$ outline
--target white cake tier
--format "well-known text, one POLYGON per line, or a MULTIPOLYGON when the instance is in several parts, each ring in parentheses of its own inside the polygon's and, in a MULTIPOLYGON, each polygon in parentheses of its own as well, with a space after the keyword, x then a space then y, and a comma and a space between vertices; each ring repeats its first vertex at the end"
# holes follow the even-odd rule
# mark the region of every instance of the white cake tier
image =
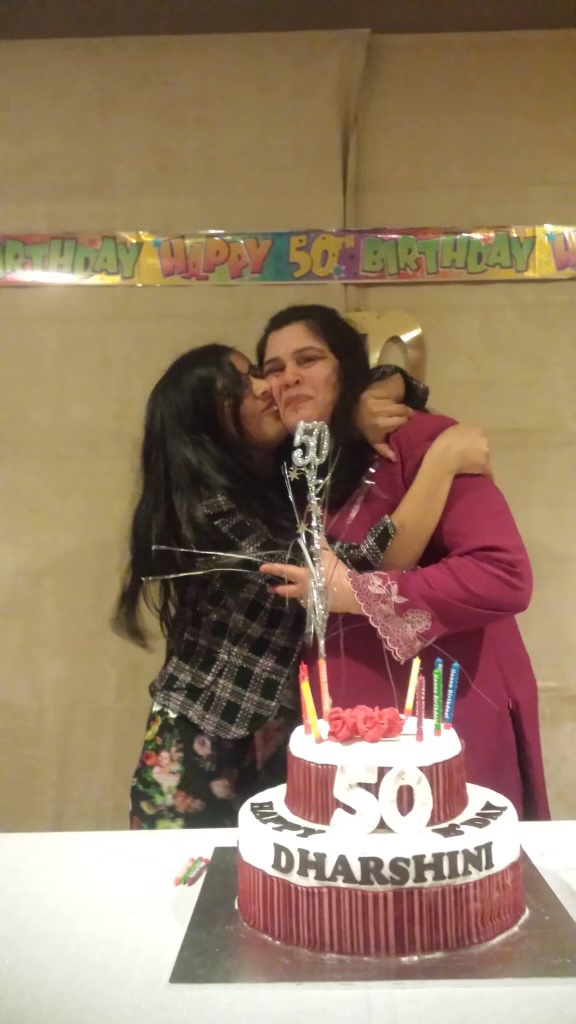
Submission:
MULTIPOLYGON (((520 852, 517 814, 511 803, 498 793, 473 785, 468 785, 468 804, 464 811, 450 822, 425 828, 417 833, 375 832, 365 835, 353 835, 336 828, 312 824, 296 817, 287 810, 284 801, 285 785, 261 792, 242 806, 239 816, 239 851, 244 861, 273 877, 282 878, 299 886, 316 887, 357 888, 367 891, 463 884, 500 872, 518 859, 520 852)), ((361 744, 365 747, 382 745, 361 744)))
MULTIPOLYGON (((455 757, 461 752, 462 746, 455 730, 444 728, 440 736, 434 736, 434 723, 430 718, 423 721, 423 742, 416 742, 416 719, 412 717, 406 720, 402 733, 397 737, 372 743, 357 739, 342 743, 329 740, 317 743, 312 735, 305 734, 303 726, 297 727, 290 736, 289 749, 294 756, 316 764, 351 764, 374 765, 378 767, 393 767, 400 766, 404 768, 429 766, 455 757)), ((327 723, 321 722, 321 728, 328 729, 327 723)))

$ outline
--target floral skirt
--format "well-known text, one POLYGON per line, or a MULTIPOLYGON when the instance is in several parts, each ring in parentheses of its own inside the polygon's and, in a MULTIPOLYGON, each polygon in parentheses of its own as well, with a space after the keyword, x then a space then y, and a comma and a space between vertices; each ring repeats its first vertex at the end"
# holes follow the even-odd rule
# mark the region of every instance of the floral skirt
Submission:
POLYGON ((258 791, 286 782, 286 754, 290 733, 297 724, 296 714, 288 710, 252 735, 234 740, 210 737, 186 718, 175 714, 155 704, 148 719, 143 749, 132 780, 130 829, 236 827, 239 806, 258 791))

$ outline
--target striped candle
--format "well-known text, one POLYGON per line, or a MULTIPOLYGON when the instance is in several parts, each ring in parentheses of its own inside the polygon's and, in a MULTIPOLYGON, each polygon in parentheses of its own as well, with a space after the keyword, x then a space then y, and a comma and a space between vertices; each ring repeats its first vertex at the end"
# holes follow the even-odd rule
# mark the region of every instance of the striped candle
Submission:
POLYGON ((332 703, 329 695, 327 673, 326 658, 320 658, 318 662, 318 673, 319 677, 322 719, 327 720, 328 714, 332 707, 332 703))
POLYGON ((299 666, 299 680, 300 688, 301 708, 303 725, 305 734, 311 734, 311 727, 308 715, 302 687, 303 682, 309 680, 308 673, 308 669, 305 663, 302 661, 299 666))
POLYGON ((186 884, 189 878, 194 871, 196 871, 201 864, 203 860, 202 858, 190 858, 187 863, 181 875, 177 876, 175 880, 175 885, 186 884))
POLYGON ((320 733, 316 711, 308 679, 301 680, 301 691, 306 710, 307 717, 310 724, 311 733, 317 743, 322 742, 322 738, 320 733))
POLYGON ((425 678, 423 674, 419 674, 416 696, 416 717, 417 721, 416 730, 416 739, 418 742, 422 742, 424 738, 424 731, 423 727, 425 711, 425 678))
POLYGON ((420 672, 421 660, 417 655, 412 661, 411 670, 405 705, 404 713, 405 717, 409 717, 413 715, 414 701, 416 693, 416 689, 420 672))
POLYGON ((207 858, 200 858, 200 861, 198 865, 186 878, 186 886, 192 886, 205 873, 209 866, 210 862, 207 858))
POLYGON ((440 736, 442 732, 442 705, 443 683, 443 662, 441 658, 436 658, 433 671, 433 703, 434 725, 434 736, 440 736))
POLYGON ((454 713, 456 693, 457 689, 460 669, 460 665, 456 662, 451 665, 444 717, 444 728, 449 730, 452 726, 452 722, 454 713))

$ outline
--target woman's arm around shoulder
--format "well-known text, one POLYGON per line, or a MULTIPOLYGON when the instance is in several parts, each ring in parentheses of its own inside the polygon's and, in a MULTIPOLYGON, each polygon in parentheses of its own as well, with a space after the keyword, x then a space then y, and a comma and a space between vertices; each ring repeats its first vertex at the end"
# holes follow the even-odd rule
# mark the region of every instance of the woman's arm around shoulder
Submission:
MULTIPOLYGON (((482 476, 461 476, 455 478, 429 550, 430 564, 405 572, 397 570, 362 574, 349 573, 349 579, 357 601, 385 641, 394 634, 396 641, 391 647, 402 660, 410 657, 436 637, 473 628, 481 628, 500 619, 526 610, 532 593, 532 575, 526 550, 506 501, 492 480, 482 476)), ((406 487, 410 486, 432 441, 455 421, 432 414, 418 414, 394 438, 399 466, 406 487)))

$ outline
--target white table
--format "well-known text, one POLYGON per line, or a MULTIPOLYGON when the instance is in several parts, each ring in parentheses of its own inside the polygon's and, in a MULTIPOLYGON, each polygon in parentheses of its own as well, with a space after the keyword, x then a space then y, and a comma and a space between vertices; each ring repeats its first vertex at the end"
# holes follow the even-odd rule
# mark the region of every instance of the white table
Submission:
MULTIPOLYGON (((452 982, 322 986, 308 985, 245 985, 203 986, 169 985, 169 978, 200 887, 175 887, 172 880, 190 856, 209 856, 215 845, 234 846, 236 833, 232 830, 150 832, 6 834, 0 836, 0 1024, 190 1024, 212 1024, 216 1022, 290 1024, 307 1022, 337 1024, 408 1024, 411 1020, 431 1024, 510 1024, 576 1024, 576 981, 452 982)), ((529 823, 522 826, 523 846, 576 920, 576 822, 529 823)))

